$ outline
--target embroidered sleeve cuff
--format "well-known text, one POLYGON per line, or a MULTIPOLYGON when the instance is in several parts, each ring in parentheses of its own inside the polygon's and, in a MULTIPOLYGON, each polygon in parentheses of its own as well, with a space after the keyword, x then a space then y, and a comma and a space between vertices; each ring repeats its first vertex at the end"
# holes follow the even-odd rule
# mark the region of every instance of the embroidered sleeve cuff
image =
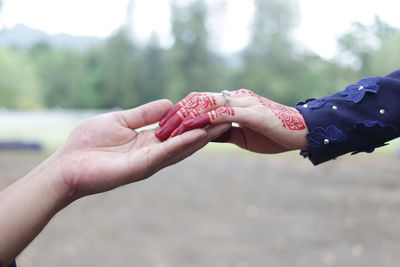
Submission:
MULTIPOLYGON (((17 267, 16 262, 14 261, 7 267, 17 267)), ((1 262, 0 263, 0 267, 2 267, 3 266, 1 262)))
POLYGON ((304 102, 298 103, 296 107, 302 114, 305 120, 309 130, 307 137, 310 143, 306 150, 301 151, 301 155, 310 159, 314 165, 316 165, 350 152, 354 154, 361 152, 373 152, 375 148, 385 145, 386 142, 400 136, 400 69, 384 77, 373 77, 361 79, 358 83, 350 85, 344 90, 330 96, 318 99, 310 99, 304 102))

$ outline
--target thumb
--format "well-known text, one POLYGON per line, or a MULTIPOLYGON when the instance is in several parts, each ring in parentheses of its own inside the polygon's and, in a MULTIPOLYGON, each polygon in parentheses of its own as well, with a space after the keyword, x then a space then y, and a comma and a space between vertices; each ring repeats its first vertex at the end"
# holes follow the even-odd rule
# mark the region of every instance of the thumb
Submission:
POLYGON ((119 112, 119 113, 129 128, 134 129, 146 126, 147 125, 155 123, 162 119, 164 116, 172 106, 171 101, 165 99, 163 100, 159 100, 151 102, 135 108, 119 112))

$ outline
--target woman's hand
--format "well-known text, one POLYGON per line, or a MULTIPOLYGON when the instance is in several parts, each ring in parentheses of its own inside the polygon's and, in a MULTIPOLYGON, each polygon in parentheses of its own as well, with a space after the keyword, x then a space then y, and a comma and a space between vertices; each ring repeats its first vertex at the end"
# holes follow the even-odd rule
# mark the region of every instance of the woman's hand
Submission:
POLYGON ((211 140, 217 137, 230 127, 226 124, 219 127, 213 127, 206 130, 202 129, 189 132, 176 138, 162 142, 155 137, 155 130, 136 131, 136 129, 155 123, 161 119, 173 105, 167 100, 159 100, 131 110, 114 112, 99 116, 84 122, 73 131, 66 143, 59 152, 62 163, 61 174, 70 194, 76 197, 107 191, 122 185, 145 179, 164 167, 175 163, 185 158, 204 146, 211 140))
POLYGON ((262 97, 247 89, 241 89, 230 93, 231 97, 227 106, 226 99, 222 94, 212 93, 192 93, 173 107, 160 122, 161 127, 156 133, 157 137, 163 140, 169 137, 177 136, 189 130, 197 128, 201 128, 207 125, 214 125, 224 123, 237 123, 239 127, 233 127, 215 141, 233 143, 242 148, 252 151, 262 153, 277 153, 295 149, 302 149, 306 147, 308 142, 305 136, 308 132, 306 124, 302 116, 296 109, 279 104, 262 97))

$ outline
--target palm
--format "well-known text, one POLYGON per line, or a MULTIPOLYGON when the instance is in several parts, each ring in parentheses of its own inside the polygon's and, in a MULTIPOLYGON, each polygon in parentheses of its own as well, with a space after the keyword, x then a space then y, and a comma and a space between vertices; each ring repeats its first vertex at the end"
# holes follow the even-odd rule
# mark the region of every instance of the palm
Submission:
POLYGON ((171 102, 164 100, 159 100, 134 109, 111 113, 99 116, 84 122, 73 131, 64 146, 60 149, 59 153, 63 162, 61 171, 62 177, 71 194, 77 197, 107 191, 122 185, 145 179, 162 168, 175 163, 195 152, 224 131, 227 126, 215 127, 206 130, 195 130, 179 137, 162 142, 155 137, 154 130, 135 131, 139 128, 159 121, 171 106, 171 102))
POLYGON ((79 186, 78 191, 82 191, 85 195, 110 190, 119 185, 143 179, 153 174, 149 170, 149 153, 160 141, 154 135, 153 131, 144 131, 139 133, 129 128, 124 121, 117 117, 114 112, 90 120, 82 124, 73 131, 66 144, 67 149, 73 151, 73 157, 67 157, 70 166, 76 166, 68 169, 70 173, 66 177, 72 177, 79 180, 79 186))
POLYGON ((242 141, 238 145, 243 148, 254 152, 261 153, 265 153, 270 154, 283 152, 289 150, 289 149, 276 142, 262 134, 246 127, 241 126, 239 131, 242 136, 242 141))

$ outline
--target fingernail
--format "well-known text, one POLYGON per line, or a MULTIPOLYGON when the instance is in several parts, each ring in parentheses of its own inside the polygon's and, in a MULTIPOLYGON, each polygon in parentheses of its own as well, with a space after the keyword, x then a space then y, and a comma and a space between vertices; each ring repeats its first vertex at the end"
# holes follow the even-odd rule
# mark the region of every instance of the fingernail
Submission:
POLYGON ((171 108, 168 112, 162 119, 159 124, 161 125, 159 126, 163 126, 172 116, 178 112, 181 107, 181 105, 177 104, 175 106, 171 108))
POLYGON ((188 126, 191 125, 194 119, 189 119, 187 120, 186 120, 183 122, 184 126, 188 126))
POLYGON ((166 132, 165 128, 159 128, 155 133, 156 137, 159 139, 166 139, 167 135, 166 137, 166 132))
POLYGON ((164 125, 166 121, 166 117, 164 117, 159 123, 159 125, 160 127, 164 125))
POLYGON ((176 137, 174 136, 178 135, 178 129, 176 129, 172 132, 171 137, 176 137))

